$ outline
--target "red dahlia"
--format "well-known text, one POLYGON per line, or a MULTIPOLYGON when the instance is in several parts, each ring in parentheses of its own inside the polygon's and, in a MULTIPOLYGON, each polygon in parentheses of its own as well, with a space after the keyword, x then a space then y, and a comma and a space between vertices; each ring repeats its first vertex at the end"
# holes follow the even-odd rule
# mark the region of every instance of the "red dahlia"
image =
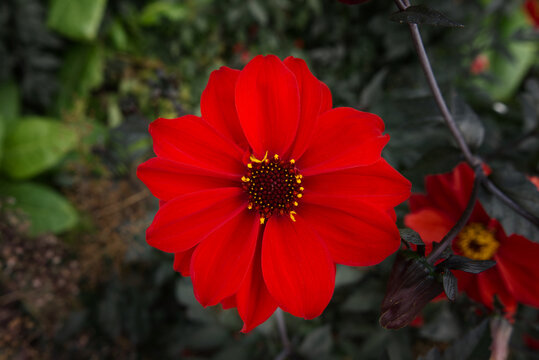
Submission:
MULTIPOLYGON (((477 275, 455 270, 459 290, 466 292, 471 298, 483 304, 489 309, 493 309, 494 295, 505 305, 505 311, 509 316, 514 313, 518 302, 539 307, 539 288, 536 283, 539 276, 539 267, 536 262, 539 257, 539 244, 531 242, 522 236, 514 234, 508 237, 498 221, 489 217, 478 200, 469 221, 452 243, 454 253, 476 260, 496 260, 496 266, 477 275)), ((474 172, 466 163, 461 163, 451 172, 443 174, 427 176, 425 182, 427 195, 413 194, 409 200, 411 213, 405 217, 405 224, 419 233, 427 245, 440 241, 459 219, 465 208, 472 190, 474 179, 474 172)))
POLYGON ((539 28, 539 0, 526 0, 524 4, 525 11, 527 15, 528 15, 534 26, 534 27, 539 28))
POLYGON ((290 57, 283 62, 273 55, 255 57, 240 71, 224 67, 213 72, 201 100, 202 118, 190 115, 175 119, 158 119, 150 125, 156 156, 140 165, 136 174, 161 201, 161 206, 147 232, 147 243, 165 252, 175 253, 174 269, 192 278, 196 299, 204 306, 222 303, 224 307, 236 307, 245 324, 242 331, 247 332, 266 320, 278 306, 296 316, 308 319, 319 316, 329 302, 334 289, 335 263, 357 266, 377 264, 398 249, 400 243, 393 207, 407 199, 411 184, 379 155, 390 137, 383 135, 384 124, 378 116, 348 108, 333 108, 329 88, 313 76, 303 60, 290 57))

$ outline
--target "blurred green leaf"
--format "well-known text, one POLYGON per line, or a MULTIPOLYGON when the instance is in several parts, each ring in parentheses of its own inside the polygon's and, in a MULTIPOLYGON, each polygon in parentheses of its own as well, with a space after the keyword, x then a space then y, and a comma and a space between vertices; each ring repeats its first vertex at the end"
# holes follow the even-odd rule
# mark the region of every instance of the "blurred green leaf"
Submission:
POLYGON ((49 232, 56 233, 60 233, 73 227, 77 222, 78 217, 76 211, 68 201, 62 196, 53 190, 45 186, 32 183, 8 183, 2 182, 0 185, 0 195, 3 197, 11 197, 15 199, 14 207, 21 209, 28 217, 30 222, 30 235, 36 235, 49 232))
POLYGON ((245 360, 250 359, 249 353, 248 349, 244 346, 240 345, 234 345, 225 348, 216 354, 211 360, 228 360, 232 359, 237 360, 245 360))
MULTIPOLYGON (((484 345, 482 339, 485 335, 488 336, 488 332, 486 331, 488 328, 488 319, 484 319, 481 323, 467 333, 461 338, 456 341, 448 348, 444 351, 443 356, 437 348, 433 348, 426 356, 417 358, 420 360, 464 360, 481 359, 470 355, 475 354, 479 351, 478 347, 484 345)), ((481 352, 487 357, 480 357, 485 359, 489 357, 488 345, 487 344, 485 351, 481 352)))
POLYGON ((486 53, 489 59, 489 73, 493 74, 495 79, 476 78, 475 80, 482 90, 489 94, 493 100, 504 101, 508 100, 515 92, 527 72, 537 59, 537 55, 538 43, 531 41, 515 41, 512 37, 519 29, 531 27, 523 11, 513 11, 506 16, 499 24, 499 28, 502 43, 498 48, 490 47, 486 53), (505 51, 501 51, 501 46, 505 47, 506 51, 510 57, 506 56, 505 51))
POLYGON ((85 97, 93 89, 101 85, 104 75, 104 59, 102 49, 96 45, 80 45, 73 48, 68 52, 60 73, 60 77, 62 85, 59 96, 59 110, 69 109, 72 105, 73 101, 76 97, 85 97))
POLYGON ((148 26, 157 24, 164 18, 173 21, 179 21, 185 18, 189 14, 184 4, 167 1, 157 1, 149 4, 144 7, 140 14, 139 20, 140 24, 148 26))
POLYGON ((227 341, 228 335, 225 329, 218 325, 214 324, 199 329, 191 333, 187 342, 189 348, 196 349, 205 350, 214 349, 222 345, 227 341))
MULTIPOLYGON (((512 166, 497 167, 495 164, 490 178, 493 182, 496 185, 517 203, 529 212, 539 217, 539 190, 529 181, 525 175, 517 171, 512 166)), ((499 221, 508 235, 515 233, 523 236, 535 242, 539 242, 539 232, 536 227, 529 221, 511 209, 496 197, 489 193, 481 192, 480 197, 481 201, 489 215, 499 221)))
POLYGON ((1 164, 3 156, 3 145, 5 133, 5 128, 6 126, 3 120, 2 116, 0 116, 0 164, 1 164))
POLYGON ((338 264, 336 268, 336 273, 335 286, 336 288, 352 284, 358 281, 365 276, 365 272, 357 268, 342 265, 338 264))
POLYGON ((247 5, 251 14, 260 24, 264 26, 268 23, 268 15, 265 9, 261 4, 261 3, 256 0, 252 0, 247 2, 247 5))
POLYGON ((6 134, 4 144, 4 156, 1 166, 2 170, 7 173, 10 177, 17 179, 22 179, 31 177, 54 166, 62 159, 64 155, 75 147, 77 140, 77 133, 65 125, 51 119, 38 117, 28 117, 16 123, 6 134))
POLYGON ((329 325, 325 325, 314 330, 309 333, 305 338, 298 349, 300 353, 309 359, 322 359, 329 358, 330 351, 333 345, 333 340, 331 330, 329 325))
POLYGON ((452 94, 451 100, 451 111, 456 122, 463 135, 466 142, 469 146, 475 149, 479 148, 483 142, 485 133, 484 127, 479 117, 465 101, 461 97, 456 94, 452 94))
POLYGON ((48 17, 47 24, 49 27, 70 38, 76 40, 91 40, 95 39, 105 11, 107 0, 52 0, 48 17))
POLYGON ((19 117, 20 111, 20 98, 19 87, 15 82, 9 81, 0 84, 0 120, 4 123, 10 123, 14 121, 19 117))
POLYGON ((129 45, 129 40, 128 35, 120 19, 115 19, 110 26, 109 31, 109 35, 112 42, 115 48, 119 50, 124 51, 128 49, 129 45))

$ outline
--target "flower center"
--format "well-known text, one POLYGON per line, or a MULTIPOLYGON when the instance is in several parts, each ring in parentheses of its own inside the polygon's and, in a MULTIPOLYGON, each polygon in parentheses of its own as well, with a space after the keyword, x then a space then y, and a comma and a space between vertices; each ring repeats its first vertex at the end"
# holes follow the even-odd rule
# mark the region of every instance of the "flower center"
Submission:
POLYGON ((302 193, 304 189, 301 185, 302 177, 295 165, 295 160, 286 161, 281 160, 277 154, 269 159, 267 152, 262 160, 258 160, 252 154, 250 158, 251 162, 247 164, 247 173, 242 177, 243 187, 249 195, 249 201, 248 208, 257 210, 260 214, 260 221, 262 225, 273 214, 288 215, 295 222, 294 216, 296 213, 293 209, 298 206, 298 200, 303 196, 302 193))
POLYGON ((493 232, 486 229, 484 225, 477 223, 471 223, 465 227, 458 235, 458 246, 464 256, 474 260, 487 260, 492 258, 496 252, 499 246, 499 242, 496 240, 493 232))

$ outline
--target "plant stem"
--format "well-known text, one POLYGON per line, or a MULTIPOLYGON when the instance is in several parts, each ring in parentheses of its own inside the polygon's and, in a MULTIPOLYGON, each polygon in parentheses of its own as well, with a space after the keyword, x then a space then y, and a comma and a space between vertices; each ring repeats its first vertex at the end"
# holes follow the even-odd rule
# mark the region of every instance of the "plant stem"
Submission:
POLYGON ((473 168, 480 162, 472 153, 465 141, 463 136, 449 110, 443 98, 426 52, 421 37, 417 24, 409 24, 411 34, 413 42, 431 91, 447 125, 467 161, 473 168))
MULTIPOLYGON (((429 86, 446 124, 451 132, 469 165, 475 169, 481 164, 481 160, 472 153, 465 141, 463 136, 449 110, 443 98, 426 52, 417 24, 408 24, 409 26, 413 42, 423 70, 427 79, 429 86)), ((529 212, 513 200, 493 183, 481 172, 476 172, 476 179, 481 178, 483 185, 493 194, 513 210, 531 222, 539 228, 539 218, 529 212)), ((409 0, 395 0, 397 7, 402 11, 411 6, 409 0)))
POLYGON ((448 248, 452 241, 467 223, 474 209, 478 194, 479 184, 483 178, 482 176, 482 169, 480 165, 475 168, 475 175, 474 182, 471 194, 466 207, 458 221, 444 237, 441 241, 439 246, 430 253, 427 258, 427 262, 430 264, 434 264, 440 257, 444 251, 448 248))
POLYGON ((276 358, 276 360, 284 360, 291 352, 291 344, 287 332, 283 312, 279 307, 277 309, 275 314, 278 328, 283 346, 283 350, 276 358))
POLYGON ((530 213, 523 208, 506 194, 486 177, 483 177, 482 180, 484 186, 493 194, 503 201, 507 206, 539 228, 539 218, 530 213))

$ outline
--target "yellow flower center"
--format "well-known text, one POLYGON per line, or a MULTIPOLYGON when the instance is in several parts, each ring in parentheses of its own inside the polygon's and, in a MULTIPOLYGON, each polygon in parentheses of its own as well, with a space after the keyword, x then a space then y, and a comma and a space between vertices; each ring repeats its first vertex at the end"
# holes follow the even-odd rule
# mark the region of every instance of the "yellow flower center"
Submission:
POLYGON ((492 258, 496 252, 500 244, 496 239, 493 232, 488 230, 485 226, 479 223, 471 223, 462 229, 458 236, 457 245, 464 256, 474 260, 487 260, 492 258))
POLYGON ((260 223, 263 224, 271 216, 275 214, 288 215, 294 222, 295 208, 299 205, 298 201, 303 196, 302 177, 295 165, 295 160, 285 161, 281 160, 276 153, 271 159, 266 151, 264 158, 260 160, 251 155, 251 162, 247 164, 247 170, 245 175, 241 178, 244 190, 249 194, 249 201, 248 208, 257 210, 260 214, 260 223))

